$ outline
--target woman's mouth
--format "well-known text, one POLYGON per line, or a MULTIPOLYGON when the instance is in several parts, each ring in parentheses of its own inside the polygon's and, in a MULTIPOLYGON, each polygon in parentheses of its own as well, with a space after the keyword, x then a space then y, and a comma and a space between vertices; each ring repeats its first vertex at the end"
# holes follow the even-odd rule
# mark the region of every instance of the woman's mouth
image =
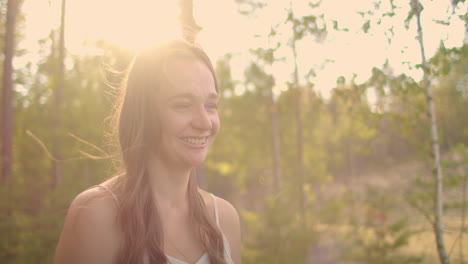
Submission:
POLYGON ((183 137, 182 140, 193 145, 202 145, 206 144, 208 137, 183 137))

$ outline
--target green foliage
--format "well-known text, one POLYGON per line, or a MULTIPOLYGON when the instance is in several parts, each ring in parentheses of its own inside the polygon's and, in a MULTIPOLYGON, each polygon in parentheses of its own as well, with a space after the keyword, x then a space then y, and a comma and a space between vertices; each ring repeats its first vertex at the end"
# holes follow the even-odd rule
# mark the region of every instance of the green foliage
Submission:
MULTIPOLYGON (((91 55, 71 57, 69 61, 72 65, 67 69, 64 90, 65 103, 60 112, 55 111, 53 92, 56 88, 55 76, 56 58, 53 40, 49 38, 44 40, 42 53, 48 55, 34 68, 30 63, 26 68, 18 70, 16 85, 23 88, 17 91, 15 99, 14 164, 12 175, 0 190, 0 207, 1 217, 0 232, 3 236, 0 240, 0 263, 51 263, 67 209, 72 199, 81 191, 111 176, 111 159, 94 160, 82 153, 86 152, 99 157, 106 157, 106 153, 98 152, 91 144, 106 150, 103 135, 105 119, 110 113, 109 89, 103 77, 102 64, 106 57, 98 55, 91 55), (62 160, 63 172, 58 185, 54 190, 52 183, 52 162, 55 155, 52 151, 53 140, 59 137, 63 155, 62 160), (62 130, 50 130, 53 125, 53 118, 57 113, 63 116, 62 130)), ((111 51, 111 46, 102 48, 111 51)), ((121 56, 119 60, 128 58, 121 56)))
POLYGON ((345 259, 371 264, 378 263, 386 264, 395 263, 421 263, 423 257, 410 255, 403 250, 408 246, 410 238, 419 232, 412 227, 408 217, 402 217, 397 215, 396 206, 395 201, 388 196, 380 194, 379 190, 375 189, 369 189, 364 199, 364 205, 362 213, 365 214, 364 219, 356 219, 352 221, 354 224, 352 228, 357 233, 353 236, 345 237, 350 240, 344 242, 348 245, 348 249, 344 256, 345 259))
POLYGON ((245 263, 304 263, 303 252, 318 242, 318 234, 313 228, 313 218, 308 218, 307 225, 303 226, 301 223, 297 208, 291 205, 291 202, 295 202, 294 197, 294 192, 291 188, 276 195, 271 195, 266 198, 264 210, 260 212, 243 211, 241 217, 245 225, 244 230, 248 235, 244 240, 244 245, 246 249, 243 253, 243 259, 245 263))

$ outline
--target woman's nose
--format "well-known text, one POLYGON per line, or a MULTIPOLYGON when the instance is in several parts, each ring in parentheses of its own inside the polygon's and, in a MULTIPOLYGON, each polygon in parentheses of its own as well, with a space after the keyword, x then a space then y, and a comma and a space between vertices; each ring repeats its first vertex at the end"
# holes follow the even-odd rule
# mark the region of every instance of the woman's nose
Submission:
POLYGON ((194 115, 192 122, 194 127, 200 130, 210 130, 212 127, 212 123, 209 114, 205 108, 204 106, 200 107, 199 107, 194 115))

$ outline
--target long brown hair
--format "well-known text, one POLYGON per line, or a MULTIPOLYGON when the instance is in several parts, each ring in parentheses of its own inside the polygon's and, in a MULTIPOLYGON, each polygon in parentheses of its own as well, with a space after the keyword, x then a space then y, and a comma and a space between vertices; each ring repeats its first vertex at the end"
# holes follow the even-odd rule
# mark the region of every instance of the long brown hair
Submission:
MULTIPOLYGON (((158 209, 151 191, 147 164, 150 153, 157 146, 158 124, 154 118, 156 90, 169 88, 165 74, 167 63, 178 58, 190 58, 204 63, 212 73, 217 91, 218 87, 213 67, 208 57, 202 49, 197 46, 181 40, 177 40, 145 50, 135 57, 122 84, 121 94, 114 109, 115 125, 117 133, 123 167, 120 175, 116 179, 115 190, 119 197, 120 205, 118 213, 118 223, 123 235, 123 243, 118 255, 118 263, 122 264, 135 263, 141 263, 146 253, 150 263, 166 263, 168 260, 164 252, 163 237, 163 230, 158 209)), ((224 247, 223 238, 217 226, 208 215, 204 201, 198 190, 196 175, 193 170, 189 178, 188 194, 190 216, 203 248, 207 253, 212 264, 224 264, 224 247)))

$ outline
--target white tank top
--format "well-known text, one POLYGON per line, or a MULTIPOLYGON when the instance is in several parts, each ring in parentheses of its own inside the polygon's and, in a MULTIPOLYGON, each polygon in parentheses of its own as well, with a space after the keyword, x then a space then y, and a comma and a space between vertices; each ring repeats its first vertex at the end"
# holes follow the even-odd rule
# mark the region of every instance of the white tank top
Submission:
MULTIPOLYGON (((215 196, 210 193, 213 199, 215 214, 216 223, 219 230, 223 238, 224 246, 224 257, 227 264, 235 264, 231 257, 231 250, 229 242, 222 231, 220 227, 219 218, 219 214, 215 196)), ((210 264, 209 257, 206 251, 194 264, 210 264)), ((165 256, 168 258, 169 264, 191 264, 168 255, 165 256)), ((103 185, 96 185, 101 187, 107 191, 113 198, 119 206, 119 202, 117 197, 112 190, 107 187, 103 185)), ((150 264, 149 260, 147 255, 145 254, 143 258, 143 264, 150 264)))

